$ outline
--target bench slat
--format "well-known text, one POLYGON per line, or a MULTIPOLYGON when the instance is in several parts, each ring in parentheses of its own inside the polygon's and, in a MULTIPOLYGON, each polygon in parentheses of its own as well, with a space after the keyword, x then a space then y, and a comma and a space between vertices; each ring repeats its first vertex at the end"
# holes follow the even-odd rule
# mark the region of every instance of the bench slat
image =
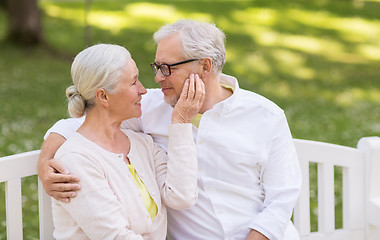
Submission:
POLYGON ((353 230, 358 229, 362 229, 364 232, 365 214, 365 188, 362 186, 365 186, 364 165, 364 161, 357 161, 357 165, 349 168, 343 168, 343 228, 353 230))
POLYGON ((4 182, 13 179, 17 178, 21 178, 29 176, 36 175, 37 171, 37 163, 39 155, 40 150, 36 150, 34 151, 26 152, 0 158, 0 182, 4 182))
POLYGON ((39 203, 39 210, 40 232, 40 240, 49 240, 53 239, 53 232, 54 226, 52 216, 51 198, 46 193, 43 187, 42 183, 39 178, 38 181, 39 203))
POLYGON ((6 182, 5 183, 6 210, 6 219, 7 233, 8 239, 16 239, 23 240, 23 234, 22 211, 22 204, 21 183, 21 179, 19 178, 17 179, 13 179, 6 182))
MULTIPOLYGON (((311 230, 310 223, 310 191, 309 187, 302 187, 301 190, 300 195, 296 204, 293 215, 294 223, 299 232, 301 236, 309 234, 311 230)), ((300 166, 302 174, 302 186, 309 186, 309 162, 307 161, 300 161, 300 166)))
POLYGON ((325 233, 329 233, 335 231, 335 210, 334 212, 335 207, 334 202, 335 202, 334 195, 334 166, 332 163, 324 162, 318 164, 318 228, 319 232, 325 233))

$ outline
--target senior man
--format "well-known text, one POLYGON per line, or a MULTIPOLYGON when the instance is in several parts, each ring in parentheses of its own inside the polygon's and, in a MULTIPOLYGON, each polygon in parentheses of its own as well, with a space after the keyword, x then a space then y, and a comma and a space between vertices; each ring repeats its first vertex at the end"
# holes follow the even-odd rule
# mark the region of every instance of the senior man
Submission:
MULTIPOLYGON (((239 88, 237 79, 222 73, 226 57, 224 42, 225 34, 213 24, 189 20, 181 20, 175 23, 163 26, 154 35, 154 39, 157 44, 155 62, 151 64, 156 80, 162 89, 149 89, 142 101, 142 117, 124 122, 122 127, 130 128, 150 134, 158 145, 167 150, 168 143, 168 126, 173 108, 180 96, 184 82, 192 74, 198 74, 205 84, 206 96, 198 115, 193 120, 193 130, 198 153, 198 202, 191 208, 179 211, 168 209, 168 239, 257 239, 290 240, 299 239, 298 234, 290 220, 292 212, 300 191, 301 183, 301 174, 293 141, 284 112, 277 105, 260 95, 239 88)), ((49 195, 67 202, 70 197, 75 197, 75 191, 81 187, 78 178, 69 174, 65 168, 52 158, 56 150, 82 123, 84 119, 67 119, 59 121, 47 132, 39 163, 39 175, 49 195)))

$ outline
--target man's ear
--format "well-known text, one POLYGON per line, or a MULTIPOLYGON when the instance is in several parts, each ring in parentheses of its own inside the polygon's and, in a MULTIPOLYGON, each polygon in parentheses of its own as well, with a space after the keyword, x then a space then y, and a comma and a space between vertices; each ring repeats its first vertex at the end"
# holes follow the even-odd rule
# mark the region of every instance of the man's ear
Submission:
POLYGON ((96 90, 95 96, 99 104, 103 106, 108 106, 108 100, 109 98, 107 93, 106 90, 105 90, 101 88, 97 89, 96 90))
POLYGON ((201 78, 207 77, 208 73, 209 75, 213 69, 212 60, 210 57, 208 57, 201 60, 201 68, 202 66, 201 73, 201 78))

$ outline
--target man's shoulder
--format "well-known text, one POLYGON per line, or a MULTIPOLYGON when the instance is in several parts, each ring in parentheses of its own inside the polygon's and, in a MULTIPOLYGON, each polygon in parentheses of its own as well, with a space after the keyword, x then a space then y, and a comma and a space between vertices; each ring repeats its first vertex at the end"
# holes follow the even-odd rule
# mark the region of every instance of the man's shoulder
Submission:
POLYGON ((147 93, 146 94, 142 96, 142 102, 141 100, 143 115, 149 112, 163 111, 164 109, 171 110, 171 107, 164 100, 164 96, 161 90, 162 89, 147 89, 147 93))
POLYGON ((259 108, 263 110, 267 111, 275 115, 281 114, 285 111, 281 108, 275 103, 271 100, 255 92, 243 89, 239 89, 239 97, 241 102, 247 106, 251 108, 259 108))
POLYGON ((163 95, 164 96, 161 90, 162 89, 156 88, 149 88, 151 89, 147 89, 147 93, 142 97, 145 98, 149 100, 158 99, 158 98, 163 99, 163 95))

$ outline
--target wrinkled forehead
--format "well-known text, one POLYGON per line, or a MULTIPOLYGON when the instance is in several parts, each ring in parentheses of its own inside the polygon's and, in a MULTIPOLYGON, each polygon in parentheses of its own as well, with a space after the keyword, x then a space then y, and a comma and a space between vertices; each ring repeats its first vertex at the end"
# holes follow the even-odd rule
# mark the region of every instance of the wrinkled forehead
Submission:
POLYGON ((155 62, 162 64, 165 63, 170 63, 178 61, 183 59, 184 57, 182 43, 178 34, 173 34, 163 39, 158 43, 155 58, 155 62))

